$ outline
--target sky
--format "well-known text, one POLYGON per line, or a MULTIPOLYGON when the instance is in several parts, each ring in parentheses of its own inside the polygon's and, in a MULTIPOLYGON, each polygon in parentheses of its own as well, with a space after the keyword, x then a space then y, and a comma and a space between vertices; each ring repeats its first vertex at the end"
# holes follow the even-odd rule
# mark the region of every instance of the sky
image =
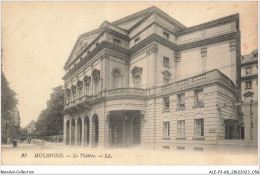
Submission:
POLYGON ((156 6, 175 19, 187 27, 189 27, 220 18, 234 14, 239 12, 240 18, 241 44, 241 54, 248 54, 252 51, 258 48, 258 6, 257 2, 43 2, 2 2, 2 23, 1 27, 3 56, 2 60, 3 71, 12 89, 16 92, 19 103, 18 107, 21 119, 21 126, 24 127, 32 120, 37 120, 41 111, 46 108, 53 87, 65 84, 62 79, 65 73, 63 68, 78 37, 81 34, 97 28, 106 20, 111 22, 152 6, 156 6))

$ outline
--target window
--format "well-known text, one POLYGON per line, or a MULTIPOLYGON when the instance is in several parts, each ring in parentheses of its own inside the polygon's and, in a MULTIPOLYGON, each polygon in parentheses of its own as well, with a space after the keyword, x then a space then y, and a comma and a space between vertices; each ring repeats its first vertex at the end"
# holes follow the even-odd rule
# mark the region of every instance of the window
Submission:
POLYGON ((164 57, 163 62, 163 66, 169 68, 170 68, 170 64, 169 59, 170 58, 164 57))
POLYGON ((254 53, 253 56, 254 57, 258 57, 258 53, 254 53))
POLYGON ((91 77, 86 75, 85 74, 83 81, 84 79, 85 89, 85 93, 88 97, 90 94, 90 87, 91 77))
POLYGON ((177 147, 177 150, 185 150, 185 147, 177 147))
POLYGON ((67 89, 66 91, 67 95, 67 104, 70 103, 71 99, 71 89, 67 89))
POLYGON ((141 80, 142 68, 140 67, 135 66, 131 71, 132 76, 133 80, 134 88, 140 88, 141 80))
POLYGON ((163 85, 165 85, 169 84, 169 78, 163 78, 163 85))
POLYGON ((163 85, 165 85, 169 84, 170 80, 171 74, 170 72, 166 70, 167 71, 164 71, 162 72, 163 76, 163 85))
POLYGON ((72 91, 73 101, 76 100, 76 86, 74 84, 72 87, 72 91))
POLYGON ((202 106, 203 104, 203 90, 201 89, 197 90, 195 90, 194 93, 194 105, 197 106, 202 106))
POLYGON ((74 67, 78 64, 74 63, 74 67))
POLYGON ((244 69, 246 70, 245 71, 246 75, 248 75, 252 73, 252 67, 248 67, 244 69))
POLYGON ((114 89, 119 88, 120 88, 120 81, 121 77, 120 72, 118 69, 115 69, 113 72, 113 87, 114 89))
POLYGON ((195 137, 199 137, 204 136, 204 119, 195 119, 194 122, 194 133, 195 137))
POLYGON ((94 85, 93 89, 94 91, 94 95, 98 95, 99 89, 100 74, 100 71, 96 69, 95 68, 92 72, 93 81, 94 85))
POLYGON ((135 44, 136 44, 140 41, 140 37, 137 37, 135 40, 135 44))
POLYGON ((178 103, 177 107, 180 108, 185 108, 185 93, 181 93, 183 94, 178 94, 178 103))
POLYGON ((181 120, 177 121, 177 136, 180 137, 185 137, 185 120, 181 120))
POLYGON ((80 61, 84 58, 80 57, 80 61))
POLYGON ((87 54, 90 54, 90 50, 89 51, 88 49, 87 54))
POLYGON ((234 125, 228 124, 226 121, 225 123, 225 139, 234 139, 234 125))
POLYGON ((203 151, 203 148, 195 147, 194 146, 194 151, 203 151))
POLYGON ((97 47, 99 44, 99 42, 97 42, 96 45, 97 47))
POLYGON ((169 137, 170 135, 170 122, 163 122, 163 137, 169 137))
POLYGON ((246 81, 246 88, 244 89, 252 89, 252 81, 246 81))
POLYGON ((113 43, 118 46, 120 45, 120 40, 115 38, 114 37, 113 43))
POLYGON ((169 34, 165 32, 163 32, 163 35, 165 39, 169 40, 169 34))
POLYGON ((78 92, 78 96, 79 98, 82 97, 83 93, 83 81, 79 81, 77 82, 78 92))
POLYGON ((170 104, 169 99, 169 97, 165 97, 164 96, 163 101, 164 107, 163 105, 164 109, 163 107, 164 111, 163 109, 164 112, 169 111, 170 104))

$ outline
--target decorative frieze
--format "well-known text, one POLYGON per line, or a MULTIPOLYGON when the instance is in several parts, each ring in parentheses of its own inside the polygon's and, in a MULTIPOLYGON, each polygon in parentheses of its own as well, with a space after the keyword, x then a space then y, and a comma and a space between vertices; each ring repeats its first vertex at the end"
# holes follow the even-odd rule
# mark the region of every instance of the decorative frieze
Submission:
POLYGON ((236 40, 229 42, 230 49, 230 53, 232 51, 235 51, 237 46, 237 44, 236 40))
POLYGON ((201 57, 206 57, 207 55, 207 47, 202 47, 200 51, 201 53, 201 57))
POLYGON ((181 52, 177 51, 174 53, 174 56, 175 62, 180 62, 181 60, 181 52))
POLYGON ((146 52, 146 55, 149 55, 154 53, 158 53, 158 44, 153 44, 151 47, 150 46, 146 52))
POLYGON ((166 70, 167 71, 163 71, 162 73, 163 75, 163 78, 165 78, 169 79, 171 77, 171 73, 170 72, 166 70))

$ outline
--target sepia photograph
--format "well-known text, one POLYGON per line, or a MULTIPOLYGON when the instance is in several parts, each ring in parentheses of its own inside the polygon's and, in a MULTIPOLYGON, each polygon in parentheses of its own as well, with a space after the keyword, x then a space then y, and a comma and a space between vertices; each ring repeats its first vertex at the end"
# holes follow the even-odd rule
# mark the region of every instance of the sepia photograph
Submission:
MULTIPOLYGON (((1 8, 1 165, 258 165, 258 1, 187 2, 159 1, 116 2, 72 1, 1 1, 1 8)), ((250 170, 244 169, 245 174, 259 174, 258 169, 250 170)), ((229 174, 237 174, 229 170, 229 174)))

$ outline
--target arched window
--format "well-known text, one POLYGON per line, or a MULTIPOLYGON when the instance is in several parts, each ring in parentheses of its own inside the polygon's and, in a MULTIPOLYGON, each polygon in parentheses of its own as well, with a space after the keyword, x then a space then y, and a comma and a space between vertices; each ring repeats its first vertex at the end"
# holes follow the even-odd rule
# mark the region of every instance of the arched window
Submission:
POLYGON ((77 83, 78 89, 78 96, 79 98, 82 97, 83 93, 83 82, 82 81, 78 81, 77 83))
POLYGON ((121 77, 120 70, 118 69, 114 69, 112 75, 113 73, 113 89, 120 88, 121 86, 121 77))
POLYGON ((98 95, 99 89, 100 74, 100 70, 94 69, 92 72, 93 81, 94 85, 94 95, 98 95))
POLYGON ((89 96, 90 94, 90 87, 91 77, 86 75, 84 78, 85 90, 85 95, 89 96))
POLYGON ((72 91, 73 101, 76 100, 76 86, 74 85, 72 85, 72 89, 71 87, 72 91))
POLYGON ((140 88, 141 84, 141 80, 142 68, 140 67, 135 66, 131 71, 132 76, 135 89, 136 88, 140 88))
POLYGON ((71 89, 67 89, 66 91, 67 95, 67 104, 70 103, 71 99, 71 89))

